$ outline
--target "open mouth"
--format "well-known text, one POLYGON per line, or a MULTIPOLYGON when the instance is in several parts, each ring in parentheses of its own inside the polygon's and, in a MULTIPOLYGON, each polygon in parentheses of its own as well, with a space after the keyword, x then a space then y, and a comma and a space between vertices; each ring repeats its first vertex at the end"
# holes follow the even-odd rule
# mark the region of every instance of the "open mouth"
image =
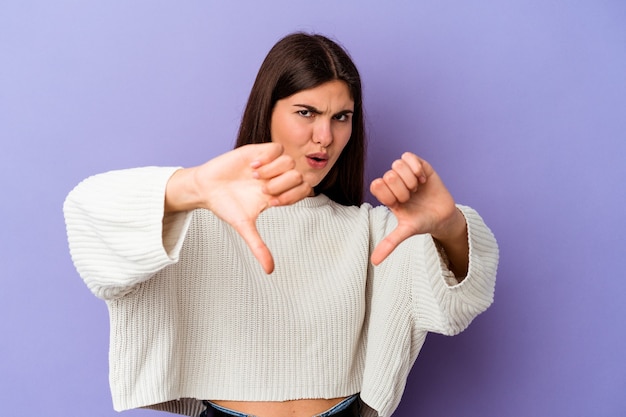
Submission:
POLYGON ((321 152, 319 152, 317 153, 308 154, 307 157, 307 158, 311 159, 317 162, 326 161, 329 159, 328 156, 328 154, 321 152))
POLYGON ((324 153, 313 153, 315 154, 310 154, 306 156, 308 162, 311 167, 316 168, 323 168, 327 165, 328 161, 328 155, 324 153))

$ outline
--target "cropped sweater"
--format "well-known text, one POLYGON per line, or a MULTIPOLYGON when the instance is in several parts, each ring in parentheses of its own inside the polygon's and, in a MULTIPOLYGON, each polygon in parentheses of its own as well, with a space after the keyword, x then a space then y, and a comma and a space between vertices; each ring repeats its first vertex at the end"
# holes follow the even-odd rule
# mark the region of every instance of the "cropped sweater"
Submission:
POLYGON ((418 235, 406 240, 378 267, 368 261, 374 246, 396 226, 396 219, 385 206, 341 206, 323 195, 307 198, 289 206, 269 208, 260 214, 256 227, 275 258, 275 271, 267 276, 240 236, 207 209, 164 215, 164 194, 167 181, 176 168, 149 167, 101 173, 80 183, 66 198, 64 209, 71 256, 80 276, 95 295, 107 301, 110 317, 110 383, 114 409, 152 408, 196 417, 202 410, 201 400, 280 401, 309 398, 336 398, 360 392, 367 416, 390 416, 398 405, 411 368, 429 331, 450 335, 457 334, 492 303, 499 250, 493 235, 474 210, 458 205, 468 224, 470 259, 468 276, 458 284, 430 235, 418 235))

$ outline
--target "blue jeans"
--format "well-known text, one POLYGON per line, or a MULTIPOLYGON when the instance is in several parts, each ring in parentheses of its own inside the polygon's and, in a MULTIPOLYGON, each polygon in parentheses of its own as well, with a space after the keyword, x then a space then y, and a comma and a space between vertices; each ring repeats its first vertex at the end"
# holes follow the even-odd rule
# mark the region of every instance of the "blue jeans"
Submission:
MULTIPOLYGON (((359 394, 355 394, 345 399, 331 408, 321 413, 312 417, 330 417, 345 410, 358 400, 359 394)), ((198 417, 209 417, 213 415, 212 410, 213 408, 219 412, 235 417, 255 417, 224 407, 220 406, 209 401, 203 401, 208 408, 198 417)), ((358 403, 353 405, 358 406, 358 403)))

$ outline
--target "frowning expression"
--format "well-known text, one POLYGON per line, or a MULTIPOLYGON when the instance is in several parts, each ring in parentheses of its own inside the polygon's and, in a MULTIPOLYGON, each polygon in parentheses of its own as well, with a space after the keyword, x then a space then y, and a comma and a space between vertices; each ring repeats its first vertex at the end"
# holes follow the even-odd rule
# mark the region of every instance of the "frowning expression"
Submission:
POLYGON ((352 131, 352 117, 354 110, 354 102, 346 83, 339 80, 333 80, 310 89, 300 91, 288 97, 277 101, 273 109, 271 120, 271 135, 272 141, 283 145, 285 153, 293 158, 297 169, 303 176, 305 181, 313 187, 318 185, 333 167, 350 138, 352 131))

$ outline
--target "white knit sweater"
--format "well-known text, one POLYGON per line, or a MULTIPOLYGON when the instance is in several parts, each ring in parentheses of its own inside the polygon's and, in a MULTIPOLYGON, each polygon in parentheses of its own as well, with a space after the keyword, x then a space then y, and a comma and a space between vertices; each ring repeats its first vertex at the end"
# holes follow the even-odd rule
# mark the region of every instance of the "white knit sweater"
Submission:
POLYGON ((452 335, 461 331, 492 302, 498 257, 497 243, 476 212, 459 205, 468 222, 470 248, 469 276, 459 285, 445 266, 430 235, 415 236, 402 244, 377 268, 368 261, 371 250, 395 225, 395 217, 384 207, 344 207, 322 195, 305 199, 293 205, 268 209, 260 215, 256 226, 275 258, 275 271, 267 276, 237 233, 207 210, 163 216, 165 184, 175 169, 152 167, 110 172, 91 177, 79 184, 67 197, 64 208, 71 255, 79 273, 94 294, 107 301, 111 318, 110 381, 115 410, 148 407, 194 416, 203 409, 198 399, 278 401, 307 398, 335 398, 360 392, 368 415, 390 416, 398 405, 409 373, 428 331, 452 335))

